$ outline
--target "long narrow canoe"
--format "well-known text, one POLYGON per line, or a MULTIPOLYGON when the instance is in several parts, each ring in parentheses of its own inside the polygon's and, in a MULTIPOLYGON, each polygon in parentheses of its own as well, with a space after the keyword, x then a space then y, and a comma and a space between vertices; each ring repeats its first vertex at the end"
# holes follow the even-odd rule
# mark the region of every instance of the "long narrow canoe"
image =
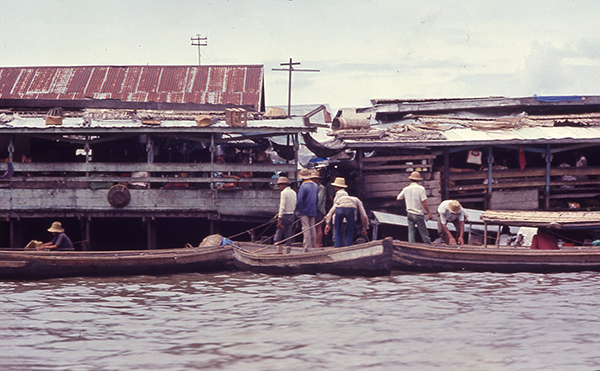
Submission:
POLYGON ((435 244, 430 245, 419 243, 412 243, 394 240, 393 265, 394 270, 435 272, 446 271, 528 272, 560 272, 591 271, 600 271, 600 247, 578 247, 562 248, 558 250, 534 250, 526 248, 504 247, 487 247, 470 245, 454 246, 435 244))
POLYGON ((279 275, 312 274, 325 273, 346 276, 374 276, 387 275, 391 273, 393 243, 391 238, 384 239, 340 248, 329 247, 309 249, 305 253, 302 247, 293 247, 288 253, 285 248, 283 253, 278 253, 278 247, 273 245, 265 245, 242 242, 234 243, 234 254, 235 264, 238 269, 255 272, 279 275))
POLYGON ((234 269, 232 245, 224 246, 216 246, 152 250, 102 251, 39 251, 17 250, 0 250, 0 279, 9 279, 18 278, 33 279, 59 277, 82 276, 129 275, 147 274, 154 275, 189 272, 208 272, 234 269))

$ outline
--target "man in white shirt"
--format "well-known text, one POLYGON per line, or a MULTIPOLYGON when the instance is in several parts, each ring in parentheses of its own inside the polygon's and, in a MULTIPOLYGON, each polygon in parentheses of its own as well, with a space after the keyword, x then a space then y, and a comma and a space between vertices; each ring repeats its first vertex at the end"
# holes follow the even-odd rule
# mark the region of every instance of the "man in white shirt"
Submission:
POLYGON ((362 227, 362 231, 361 235, 366 235, 369 224, 368 220, 368 216, 361 200, 353 196, 341 196, 338 200, 332 207, 325 218, 326 225, 324 234, 328 234, 333 223, 334 227, 334 233, 335 247, 351 246, 353 242, 356 222, 360 220, 362 227), (345 233, 342 232, 344 221, 346 225, 345 233))
POLYGON ((418 171, 414 171, 407 177, 411 180, 411 184, 403 188, 397 197, 398 201, 405 199, 408 225, 408 242, 416 242, 416 230, 418 230, 423 243, 430 244, 431 240, 427 229, 424 215, 426 211, 429 220, 433 219, 428 207, 425 188, 418 182, 422 180, 422 177, 418 171))
POLYGON ((292 241, 291 237, 293 232, 294 212, 296 207, 297 198, 297 194, 290 186, 290 180, 286 177, 280 176, 277 181, 277 185, 281 192, 280 197, 279 211, 277 215, 277 229, 274 240, 277 242, 287 239, 285 242, 287 246, 292 246, 292 241))
POLYGON ((459 201, 455 200, 447 200, 440 203, 438 210, 439 217, 438 222, 438 233, 445 243, 451 245, 460 244, 464 244, 464 227, 465 213, 459 201), (451 223, 455 226, 457 237, 455 238, 447 227, 447 223, 451 223))

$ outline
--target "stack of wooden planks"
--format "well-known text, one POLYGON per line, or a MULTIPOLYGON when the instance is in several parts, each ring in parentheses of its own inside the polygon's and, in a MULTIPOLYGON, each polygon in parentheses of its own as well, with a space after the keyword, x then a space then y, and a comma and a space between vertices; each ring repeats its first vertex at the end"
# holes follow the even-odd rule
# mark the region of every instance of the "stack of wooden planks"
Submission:
POLYGON ((495 224, 519 226, 545 227, 556 229, 572 229, 583 228, 600 227, 600 212, 594 211, 498 211, 488 210, 482 214, 481 219, 488 223, 495 224))

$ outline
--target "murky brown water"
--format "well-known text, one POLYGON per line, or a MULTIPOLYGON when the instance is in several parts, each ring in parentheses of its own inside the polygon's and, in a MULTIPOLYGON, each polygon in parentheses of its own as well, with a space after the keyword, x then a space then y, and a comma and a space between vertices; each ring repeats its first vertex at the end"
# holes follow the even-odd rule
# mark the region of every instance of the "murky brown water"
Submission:
POLYGON ((274 277, 237 272, 211 275, 191 274, 162 277, 98 278, 61 279, 31 282, 0 282, 0 370, 335 370, 600 370, 600 273, 556 274, 552 275, 532 274, 451 273, 406 275, 400 274, 377 278, 343 278, 325 275, 317 276, 274 277))

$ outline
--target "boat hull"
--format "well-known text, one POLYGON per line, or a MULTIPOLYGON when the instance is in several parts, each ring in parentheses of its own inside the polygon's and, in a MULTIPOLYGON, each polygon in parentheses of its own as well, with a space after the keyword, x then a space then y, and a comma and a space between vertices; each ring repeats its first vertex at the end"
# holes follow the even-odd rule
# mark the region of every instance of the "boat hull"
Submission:
POLYGON ((387 275, 391 274, 393 241, 389 239, 381 240, 339 248, 327 248, 313 249, 304 253, 302 249, 288 253, 277 253, 277 247, 273 246, 265 249, 265 245, 252 244, 240 242, 234 249, 235 265, 239 270, 278 275, 319 274, 332 274, 346 276, 376 276, 387 275))
POLYGON ((0 279, 12 279, 16 278, 33 279, 80 276, 138 275, 142 274, 155 275, 190 272, 210 272, 234 269, 232 246, 215 246, 211 247, 185 248, 158 250, 102 251, 42 251, 0 250, 0 279))
POLYGON ((565 272, 588 271, 600 271, 600 248, 589 248, 557 250, 534 250, 522 248, 505 248, 474 246, 473 245, 453 246, 435 244, 429 245, 394 240, 393 269, 405 271, 437 272, 444 271, 504 272, 565 272))

